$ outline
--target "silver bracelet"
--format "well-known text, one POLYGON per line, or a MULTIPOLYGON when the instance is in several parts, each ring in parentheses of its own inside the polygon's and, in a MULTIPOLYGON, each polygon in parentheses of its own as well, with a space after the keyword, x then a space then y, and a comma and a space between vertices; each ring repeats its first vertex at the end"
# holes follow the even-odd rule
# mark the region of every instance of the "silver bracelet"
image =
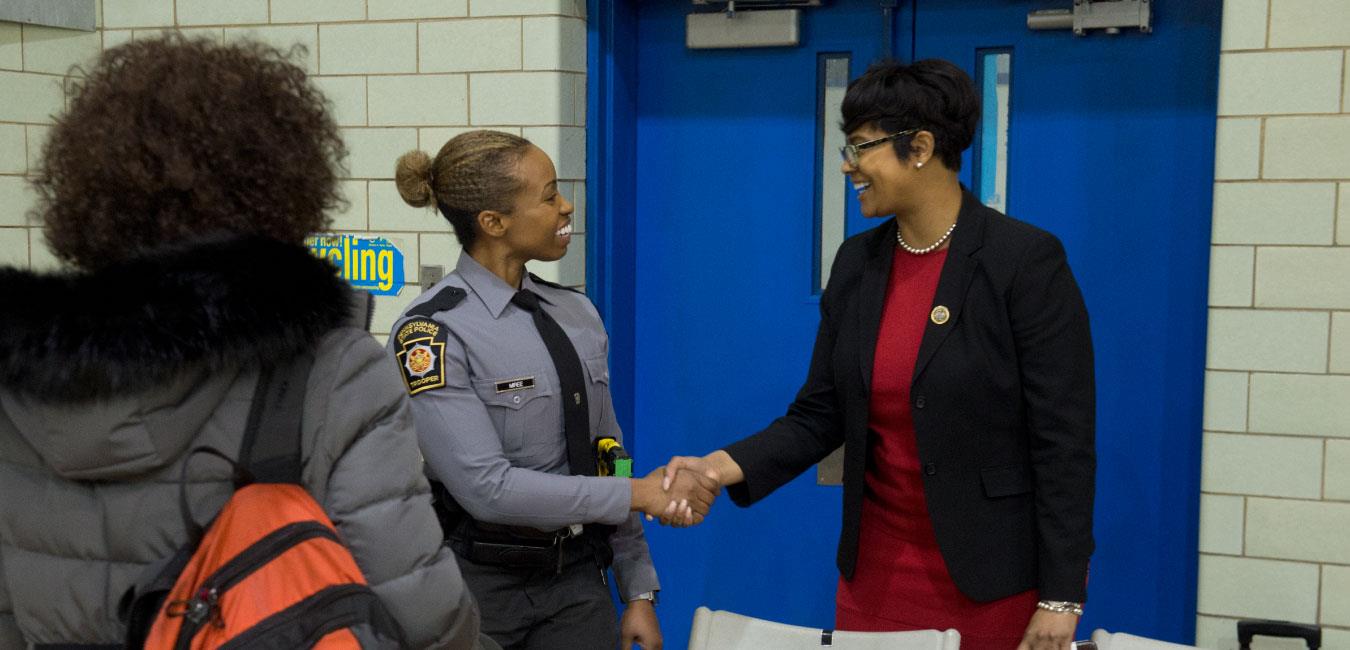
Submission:
POLYGON ((1055 613, 1071 613, 1077 616, 1083 616, 1083 611, 1082 604, 1068 601, 1048 601, 1042 600, 1037 603, 1037 608, 1055 613))

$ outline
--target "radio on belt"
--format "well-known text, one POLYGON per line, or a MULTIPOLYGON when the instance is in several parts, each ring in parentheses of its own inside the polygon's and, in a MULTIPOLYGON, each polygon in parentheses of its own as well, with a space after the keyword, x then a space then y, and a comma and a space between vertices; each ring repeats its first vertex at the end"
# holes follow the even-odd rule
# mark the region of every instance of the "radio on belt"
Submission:
POLYGON ((610 476, 628 478, 632 478, 632 458, 614 437, 602 437, 595 441, 598 464, 598 476, 610 476))

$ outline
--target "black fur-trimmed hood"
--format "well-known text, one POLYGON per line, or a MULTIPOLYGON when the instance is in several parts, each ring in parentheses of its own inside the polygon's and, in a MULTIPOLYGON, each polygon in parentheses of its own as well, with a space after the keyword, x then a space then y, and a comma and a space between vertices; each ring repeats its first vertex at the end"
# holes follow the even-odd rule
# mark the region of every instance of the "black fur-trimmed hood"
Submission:
POLYGON ((172 246, 94 272, 42 274, 0 267, 0 388, 46 401, 64 402, 111 398, 141 392, 193 370, 209 372, 225 367, 250 364, 262 359, 286 358, 314 345, 326 333, 351 321, 353 293, 329 264, 310 255, 303 247, 261 238, 228 237, 172 246))

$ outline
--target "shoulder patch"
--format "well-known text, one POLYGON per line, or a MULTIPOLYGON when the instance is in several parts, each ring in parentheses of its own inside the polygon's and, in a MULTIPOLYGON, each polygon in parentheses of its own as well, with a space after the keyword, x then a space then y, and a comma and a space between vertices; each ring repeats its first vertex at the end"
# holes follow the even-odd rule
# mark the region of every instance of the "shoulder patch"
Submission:
POLYGON ((446 386, 444 355, 447 336, 444 325, 429 318, 419 316, 404 322, 394 335, 397 359, 410 396, 429 390, 446 386))
POLYGON ((467 293, 463 288, 448 286, 440 290, 431 299, 416 306, 407 312, 406 316, 428 318, 438 312, 447 311, 454 308, 466 297, 467 293))
POLYGON ((560 284, 545 280, 530 272, 529 276, 535 283, 553 288, 569 291, 582 295, 584 295, 584 293, 574 288, 565 286, 560 284))

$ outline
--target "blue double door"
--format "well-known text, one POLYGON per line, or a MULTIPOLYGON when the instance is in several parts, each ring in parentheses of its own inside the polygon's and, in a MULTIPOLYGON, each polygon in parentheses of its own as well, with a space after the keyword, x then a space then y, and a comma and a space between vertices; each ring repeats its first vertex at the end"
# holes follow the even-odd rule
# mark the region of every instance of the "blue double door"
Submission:
MULTIPOLYGON (((600 202, 592 223, 627 221, 630 265, 603 275, 601 292, 627 286, 625 297, 607 304, 626 387, 615 387, 643 469, 675 454, 701 454, 756 431, 784 411, 804 377, 818 320, 817 266, 820 258, 822 188, 844 183, 836 158, 822 157, 821 106, 822 60, 847 58, 851 79, 882 55, 908 61, 939 56, 960 65, 989 89, 990 52, 1005 54, 1006 136, 998 195, 1010 215, 1047 229, 1062 238, 1090 310, 1097 364, 1099 472, 1090 598, 1080 637, 1099 627, 1177 641, 1191 641, 1194 627, 1202 399, 1220 1, 1155 2, 1153 33, 1089 34, 1028 31, 1025 17, 1051 0, 834 0, 802 12, 802 44, 793 48, 690 50, 685 48, 685 15, 696 8, 687 1, 592 2, 592 22, 616 19, 634 34, 624 72, 605 77, 620 113, 591 126, 591 137, 625 143, 629 172, 612 177, 626 208, 600 202)), ((648 529, 664 590, 661 611, 669 647, 684 647, 694 607, 704 605, 801 625, 832 627, 841 495, 838 487, 818 485, 813 471, 748 510, 721 501, 703 526, 692 530, 648 529)), ((967 155, 961 174, 966 186, 991 188, 992 154, 967 155)), ((881 223, 860 218, 851 189, 843 188, 843 234, 851 235, 881 223)), ((989 153, 995 129, 986 128, 980 149, 989 153)))

